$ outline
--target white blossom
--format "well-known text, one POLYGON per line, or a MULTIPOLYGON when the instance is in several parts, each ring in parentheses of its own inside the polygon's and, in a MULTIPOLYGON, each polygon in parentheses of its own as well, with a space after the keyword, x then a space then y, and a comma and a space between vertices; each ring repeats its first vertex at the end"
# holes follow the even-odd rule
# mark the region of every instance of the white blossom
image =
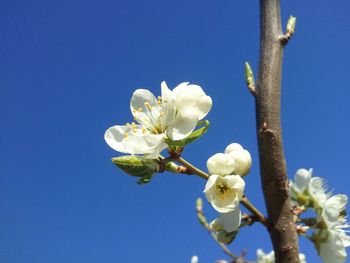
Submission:
POLYGON ((234 174, 238 174, 239 175, 244 176, 249 173, 249 172, 252 162, 251 156, 249 152, 243 148, 240 144, 236 143, 231 143, 233 144, 228 145, 225 150, 225 153, 231 155, 235 162, 235 168, 233 171, 234 174))
POLYGON ((325 237, 326 241, 320 243, 318 247, 319 251, 319 254, 324 262, 325 263, 343 263, 346 261, 347 257, 346 249, 345 248, 350 246, 350 237, 346 235, 344 231, 340 229, 331 229, 329 230, 323 230, 318 233, 319 236, 321 233, 327 237, 325 237))
POLYGON ((211 222, 210 225, 211 228, 216 231, 220 231, 224 230, 225 232, 230 233, 235 231, 239 228, 241 221, 241 212, 239 208, 237 208, 231 212, 225 213, 221 213, 219 217, 211 222))
POLYGON ((301 168, 303 169, 298 169, 296 173, 294 178, 294 182, 292 182, 292 187, 293 191, 299 194, 303 194, 304 193, 306 189, 308 189, 312 175, 313 169, 308 170, 301 168))
POLYGON ((217 175, 211 175, 208 180, 205 187, 204 192, 207 199, 216 210, 221 213, 227 213, 239 208, 239 203, 243 195, 245 184, 244 180, 238 175, 228 175, 224 177, 217 175))
POLYGON ((203 119, 211 109, 212 101, 210 97, 206 95, 200 86, 191 84, 185 82, 180 84, 172 90, 169 89, 164 81, 161 83, 161 95, 157 98, 149 91, 145 89, 139 89, 134 92, 130 102, 130 107, 135 120, 138 124, 134 123, 123 125, 117 125, 109 128, 105 133, 105 139, 108 145, 115 150, 120 152, 134 154, 147 154, 149 158, 156 158, 161 151, 168 146, 163 140, 167 137, 173 140, 180 140, 186 138, 195 128, 199 120, 203 119))
POLYGON ((209 158, 207 161, 207 166, 209 174, 215 174, 223 176, 232 174, 236 166, 236 164, 234 160, 231 155, 222 153, 217 153, 209 158))
MULTIPOLYGON (((257 263, 275 263, 275 255, 274 251, 272 251, 267 254, 266 255, 262 249, 258 249, 256 253, 257 253, 257 263)), ((299 255, 299 259, 300 263, 306 263, 306 258, 304 254, 300 253, 299 255)))
POLYGON ((194 255, 191 259, 191 263, 198 263, 198 256, 194 255))

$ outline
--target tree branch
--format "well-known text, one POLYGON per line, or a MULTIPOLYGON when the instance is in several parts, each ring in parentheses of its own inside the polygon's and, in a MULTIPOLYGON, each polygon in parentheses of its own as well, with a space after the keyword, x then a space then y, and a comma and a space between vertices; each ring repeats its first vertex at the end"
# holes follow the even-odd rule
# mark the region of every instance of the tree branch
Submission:
POLYGON ((295 263, 299 262, 298 239, 293 220, 292 208, 290 202, 287 173, 283 147, 280 119, 280 99, 281 75, 283 52, 283 45, 279 38, 282 34, 280 12, 280 0, 260 0, 260 15, 261 25, 259 71, 258 83, 256 93, 256 108, 257 132, 259 151, 260 169, 262 184, 268 215, 270 236, 273 244, 277 263, 295 263))

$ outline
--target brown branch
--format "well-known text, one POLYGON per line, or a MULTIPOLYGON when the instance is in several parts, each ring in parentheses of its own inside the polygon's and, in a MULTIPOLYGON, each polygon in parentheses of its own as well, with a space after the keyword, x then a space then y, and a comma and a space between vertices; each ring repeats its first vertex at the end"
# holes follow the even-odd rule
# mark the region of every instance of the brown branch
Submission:
POLYGON ((280 117, 280 99, 281 75, 283 52, 284 45, 279 38, 282 34, 280 12, 280 0, 260 0, 260 14, 261 24, 259 74, 257 88, 256 105, 257 133, 259 150, 260 170, 263 190, 268 214, 269 226, 269 233, 272 241, 277 263, 299 263, 298 240, 297 234, 293 221, 293 217, 288 188, 288 181, 283 147, 280 117))

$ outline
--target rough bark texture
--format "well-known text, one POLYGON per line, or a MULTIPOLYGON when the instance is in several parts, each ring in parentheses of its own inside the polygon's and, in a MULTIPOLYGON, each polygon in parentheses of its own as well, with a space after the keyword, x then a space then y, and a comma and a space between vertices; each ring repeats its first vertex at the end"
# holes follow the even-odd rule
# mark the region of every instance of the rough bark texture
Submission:
POLYGON ((274 249, 277 263, 295 263, 299 262, 298 239, 293 220, 292 209, 290 203, 290 198, 288 192, 288 181, 283 147, 280 117, 281 76, 283 52, 284 47, 279 38, 282 34, 280 12, 280 0, 260 0, 260 13, 261 25, 259 70, 259 74, 256 92, 256 106, 257 128, 261 177, 263 190, 268 214, 269 226, 268 228, 274 249))

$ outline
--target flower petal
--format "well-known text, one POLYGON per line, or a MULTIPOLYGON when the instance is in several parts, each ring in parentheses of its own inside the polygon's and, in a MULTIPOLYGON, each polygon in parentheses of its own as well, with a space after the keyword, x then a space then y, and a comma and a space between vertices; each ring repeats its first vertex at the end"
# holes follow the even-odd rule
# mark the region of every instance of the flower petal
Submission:
POLYGON ((105 139, 108 145, 115 150, 120 152, 134 154, 148 154, 157 152, 159 153, 162 149, 166 148, 166 144, 163 142, 164 134, 156 134, 144 133, 141 125, 137 125, 133 128, 129 126, 121 126, 117 125, 109 128, 105 133, 105 139))
POLYGON ((176 99, 176 107, 178 112, 187 111, 192 111, 198 113, 199 120, 204 118, 210 110, 212 106, 212 101, 210 97, 206 95, 200 86, 196 85, 188 85, 188 83, 182 83, 173 89, 173 93, 176 99))
POLYGON ((165 135, 161 134, 132 134, 132 133, 126 138, 125 139, 123 143, 124 143, 125 149, 127 149, 129 153, 134 154, 152 154, 152 153, 156 154, 160 152, 162 150, 166 148, 166 145, 163 140, 165 135))
POLYGON ((163 122, 164 127, 166 127, 172 123, 173 122, 174 122, 176 115, 176 108, 175 97, 171 90, 168 87, 165 81, 164 80, 161 84, 162 104, 162 110, 164 113, 165 114, 163 118, 164 118, 164 124, 163 122))
POLYGON ((195 128, 199 120, 198 114, 194 112, 188 111, 190 112, 184 112, 178 113, 175 120, 172 124, 168 126, 166 133, 167 136, 173 140, 180 140, 185 138, 190 135, 195 128))
POLYGON ((125 153, 129 153, 128 152, 125 148, 123 141, 125 138, 125 134, 127 134, 130 130, 130 128, 126 126, 122 126, 116 125, 107 129, 104 135, 104 138, 108 145, 113 149, 119 152, 125 153))
POLYGON ((147 110, 145 104, 145 103, 149 103, 151 107, 157 107, 158 105, 156 97, 148 90, 144 89, 137 89, 133 94, 130 103, 131 110, 135 109, 136 110, 140 109, 141 108, 145 113, 147 110))
POLYGON ((294 179, 295 187, 296 187, 302 192, 307 188, 311 179, 312 175, 312 169, 309 170, 309 171, 305 169, 298 169, 295 175, 294 179))
POLYGON ((233 210, 234 211, 228 213, 224 213, 220 214, 219 221, 223 226, 224 230, 229 233, 235 231, 239 228, 241 221, 241 212, 238 206, 237 208, 233 210))
POLYGON ((236 166, 236 164, 234 160, 231 156, 232 155, 221 153, 217 153, 209 158, 206 164, 210 175, 211 174, 215 174, 224 176, 232 173, 236 166))

